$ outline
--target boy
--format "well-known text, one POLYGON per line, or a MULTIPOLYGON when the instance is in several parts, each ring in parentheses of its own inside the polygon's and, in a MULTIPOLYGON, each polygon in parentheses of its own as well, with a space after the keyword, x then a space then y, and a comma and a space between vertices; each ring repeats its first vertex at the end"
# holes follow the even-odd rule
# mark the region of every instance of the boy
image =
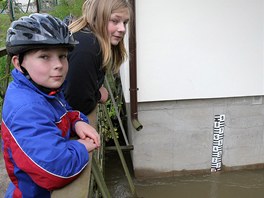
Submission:
POLYGON ((89 159, 89 152, 100 146, 100 137, 93 127, 89 126, 86 116, 79 112, 72 110, 64 98, 62 91, 62 86, 68 70, 67 54, 77 43, 73 38, 66 25, 60 20, 47 14, 40 14, 36 13, 29 16, 23 17, 13 22, 7 32, 6 47, 7 52, 12 58, 12 62, 15 68, 12 72, 13 79, 8 88, 5 97, 2 113, 2 135, 4 159, 7 171, 11 181, 6 193, 5 197, 25 197, 50 198, 52 190, 62 187, 76 179, 87 164, 89 159), (78 135, 78 140, 70 140, 70 135, 78 135))

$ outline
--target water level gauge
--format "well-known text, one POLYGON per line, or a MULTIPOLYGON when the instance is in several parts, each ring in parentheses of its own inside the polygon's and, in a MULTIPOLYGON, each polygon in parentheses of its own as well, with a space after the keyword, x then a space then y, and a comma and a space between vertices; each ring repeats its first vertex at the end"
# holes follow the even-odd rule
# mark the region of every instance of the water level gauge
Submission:
POLYGON ((215 172, 221 170, 222 161, 223 147, 224 130, 225 120, 225 115, 221 114, 223 115, 215 115, 214 119, 213 136, 212 156, 211 167, 211 172, 215 172))

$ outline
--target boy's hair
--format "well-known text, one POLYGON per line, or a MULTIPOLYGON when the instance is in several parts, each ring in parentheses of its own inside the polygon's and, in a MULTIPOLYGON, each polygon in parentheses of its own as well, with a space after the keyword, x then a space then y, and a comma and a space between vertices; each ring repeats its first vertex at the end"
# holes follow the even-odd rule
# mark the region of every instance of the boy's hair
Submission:
POLYGON ((82 10, 82 16, 76 20, 75 20, 69 25, 69 29, 74 33, 79 31, 84 28, 88 26, 97 38, 100 44, 103 56, 103 68, 111 70, 116 73, 118 72, 121 65, 127 57, 125 46, 123 40, 119 42, 118 46, 111 46, 107 29, 108 22, 112 13, 118 10, 123 9, 128 9, 131 19, 132 12, 132 8, 127 0, 86 0, 83 5, 82 10))
POLYGON ((15 21, 12 22, 7 32, 6 45, 6 49, 8 54, 12 56, 15 55, 22 54, 30 50, 34 49, 38 49, 45 48, 53 46, 60 47, 64 47, 72 50, 75 44, 79 43, 75 41, 66 24, 59 19, 48 14, 43 14, 35 13, 28 16, 24 16, 15 21))

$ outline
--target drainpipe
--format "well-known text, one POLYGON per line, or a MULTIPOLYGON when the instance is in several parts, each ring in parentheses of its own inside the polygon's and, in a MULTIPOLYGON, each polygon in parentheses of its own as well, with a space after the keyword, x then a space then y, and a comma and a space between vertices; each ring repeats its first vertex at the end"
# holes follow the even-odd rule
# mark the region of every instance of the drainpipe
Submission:
POLYGON ((135 0, 129 0, 130 3, 132 7, 133 13, 134 11, 134 16, 130 23, 129 45, 129 58, 130 78, 130 101, 131 121, 134 128, 138 131, 142 129, 143 128, 142 124, 141 124, 138 119, 137 94, 138 87, 137 89, 137 66, 136 61, 137 63, 136 54, 136 26, 135 21, 136 23, 136 17, 135 0))

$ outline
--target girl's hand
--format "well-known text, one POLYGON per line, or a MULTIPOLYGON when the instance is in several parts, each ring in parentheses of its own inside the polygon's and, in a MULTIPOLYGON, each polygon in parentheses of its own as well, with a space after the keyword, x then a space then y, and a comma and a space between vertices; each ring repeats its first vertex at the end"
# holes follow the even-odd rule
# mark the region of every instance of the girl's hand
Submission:
POLYGON ((108 101, 108 92, 106 88, 102 86, 99 90, 101 95, 101 99, 98 101, 103 104, 106 103, 107 99, 108 101))

